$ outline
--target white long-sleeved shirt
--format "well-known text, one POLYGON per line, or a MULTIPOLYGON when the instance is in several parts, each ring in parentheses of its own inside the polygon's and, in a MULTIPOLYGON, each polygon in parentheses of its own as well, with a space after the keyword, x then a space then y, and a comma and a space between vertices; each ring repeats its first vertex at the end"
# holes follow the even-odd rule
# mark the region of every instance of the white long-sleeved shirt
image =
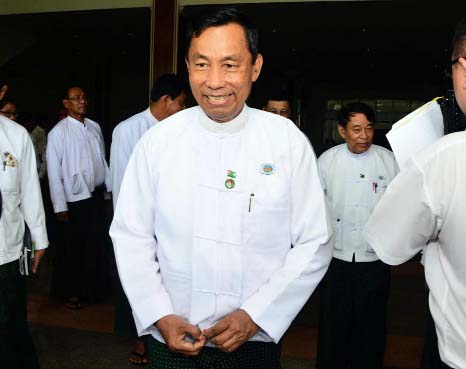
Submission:
POLYGON ((315 155, 308 141, 292 122, 280 116, 246 107, 230 124, 237 129, 214 132, 206 127, 214 124, 198 106, 171 116, 158 124, 144 135, 136 146, 125 173, 110 233, 112 237, 120 278, 131 305, 139 333, 152 335, 163 343, 163 338, 152 324, 168 314, 176 314, 203 329, 212 325, 236 309, 243 308, 262 329, 252 340, 278 341, 325 274, 333 252, 330 241, 331 229, 328 221, 325 200, 318 175, 315 155))
POLYGON ((33 145, 26 130, 19 125, 0 115, 0 153, 1 157, 0 178, 0 189, 2 197, 2 210, 0 220, 0 265, 15 261, 20 257, 25 229, 24 222, 26 222, 31 232, 31 236, 36 249, 45 249, 48 245, 44 212, 36 165, 36 159, 33 145))
POLYGON ((147 130, 155 125, 158 121, 152 114, 149 108, 144 111, 137 114, 118 124, 114 129, 112 136, 112 141, 110 155, 110 172, 112 195, 114 209, 116 205, 121 184, 130 156, 136 144, 142 136, 147 130))
POLYGON ((398 265, 410 259, 425 247, 425 277, 430 290, 429 305, 436 327, 440 354, 442 361, 452 368, 461 369, 466 368, 466 249, 465 245, 466 235, 466 132, 460 132, 443 137, 427 149, 415 155, 405 166, 388 188, 385 194, 375 209, 366 226, 363 235, 384 262, 393 265, 398 265))
POLYGON ((368 262, 378 260, 376 253, 362 237, 362 230, 374 208, 388 185, 398 172, 398 167, 392 152, 380 146, 372 145, 366 152, 359 154, 351 153, 346 144, 341 144, 328 150, 319 157, 318 163, 322 184, 328 201, 334 234, 334 257, 346 261, 352 261, 353 254, 356 262, 368 262))
POLYGON ((100 126, 95 122, 86 118, 84 124, 69 116, 57 124, 48 135, 47 156, 47 168, 51 197, 55 213, 62 212, 68 210, 67 202, 74 202, 90 198, 95 188, 105 183, 109 190, 109 171, 105 156, 104 142, 100 126))

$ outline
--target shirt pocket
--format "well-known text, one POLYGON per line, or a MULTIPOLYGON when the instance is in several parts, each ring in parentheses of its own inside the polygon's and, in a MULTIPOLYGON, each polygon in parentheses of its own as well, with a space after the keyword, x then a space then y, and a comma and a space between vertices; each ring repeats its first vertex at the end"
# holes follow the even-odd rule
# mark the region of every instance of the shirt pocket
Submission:
POLYGON ((270 249, 279 248, 289 248, 291 244, 290 215, 289 209, 284 207, 268 207, 252 199, 246 218, 247 243, 250 248, 266 248, 270 249))
POLYGON ((0 187, 2 191, 12 193, 19 193, 19 170, 17 166, 13 167, 5 165, 1 171, 0 178, 0 187))
POLYGON ((73 175, 72 176, 70 182, 70 186, 72 194, 77 195, 75 194, 80 194, 86 191, 87 187, 82 173, 77 173, 73 175))

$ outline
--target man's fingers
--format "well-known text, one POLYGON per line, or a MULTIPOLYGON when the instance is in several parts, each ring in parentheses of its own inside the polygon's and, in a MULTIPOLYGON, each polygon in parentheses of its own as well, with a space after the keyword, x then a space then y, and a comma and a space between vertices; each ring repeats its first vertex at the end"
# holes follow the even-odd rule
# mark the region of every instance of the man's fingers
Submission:
POLYGON ((215 325, 205 330, 204 330, 203 334, 208 338, 211 338, 216 336, 220 334, 229 328, 229 324, 227 320, 226 319, 222 319, 215 325))
POLYGON ((228 353, 235 351, 244 341, 243 340, 239 340, 238 337, 232 337, 232 338, 228 340, 222 344, 218 345, 216 345, 217 348, 225 352, 229 352, 228 353))
POLYGON ((215 336, 214 336, 209 340, 217 346, 221 345, 230 340, 235 336, 235 332, 234 332, 230 329, 228 329, 215 336))
POLYGON ((184 332, 193 338, 197 340, 198 338, 199 340, 202 335, 202 332, 199 327, 189 324, 185 324, 187 325, 182 327, 184 332))
POLYGON ((45 249, 43 250, 36 250, 32 264, 32 272, 35 273, 36 273, 39 265, 42 258, 45 253, 45 249))
POLYGON ((202 348, 205 344, 206 340, 204 336, 201 335, 199 339, 192 342, 188 341, 185 337, 180 337, 179 339, 173 347, 172 350, 176 352, 181 354, 190 356, 197 355, 202 348))

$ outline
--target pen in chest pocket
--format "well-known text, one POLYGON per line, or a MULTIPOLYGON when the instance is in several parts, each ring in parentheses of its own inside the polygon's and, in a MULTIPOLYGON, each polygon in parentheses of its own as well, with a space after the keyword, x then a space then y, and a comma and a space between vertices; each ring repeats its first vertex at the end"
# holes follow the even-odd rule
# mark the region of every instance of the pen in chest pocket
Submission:
POLYGON ((251 212, 252 200, 254 196, 254 195, 252 192, 249 197, 249 203, 248 212, 251 212))

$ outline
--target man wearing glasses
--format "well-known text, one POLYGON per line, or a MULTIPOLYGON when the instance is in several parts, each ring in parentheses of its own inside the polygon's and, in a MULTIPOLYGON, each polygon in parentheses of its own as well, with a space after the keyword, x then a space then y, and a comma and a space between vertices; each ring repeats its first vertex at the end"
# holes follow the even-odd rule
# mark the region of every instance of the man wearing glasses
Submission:
MULTIPOLYGON (((466 344, 466 250, 465 246, 466 232, 464 221, 466 214, 466 132, 458 132, 447 135, 425 150, 415 155, 405 166, 389 187, 370 218, 364 230, 364 236, 382 260, 390 265, 398 265, 410 259, 424 248, 426 281, 429 288, 429 307, 437 330, 439 352, 442 363, 440 368, 466 368, 465 348, 466 344)), ((451 68, 455 97, 462 112, 466 113, 466 17, 458 23, 453 40, 452 64, 451 68)))
POLYGON ((47 168, 51 198, 58 221, 62 224, 64 243, 58 247, 52 292, 67 298, 66 306, 71 309, 80 309, 82 298, 93 302, 101 291, 99 283, 102 267, 99 255, 104 255, 105 231, 103 222, 105 218, 104 193, 108 183, 109 171, 105 156, 104 142, 100 126, 95 122, 85 117, 87 112, 88 100, 84 91, 79 87, 70 87, 62 101, 63 105, 67 110, 68 116, 59 122, 48 135, 47 158, 47 168))
MULTIPOLYGON (((15 369, 26 368, 37 369, 39 365, 27 325, 26 312, 26 289, 24 277, 21 276, 19 259, 21 254, 26 223, 30 230, 32 240, 35 245, 35 255, 32 266, 32 272, 35 273, 48 245, 44 213, 39 182, 36 169, 36 161, 33 145, 25 128, 0 115, 0 153, 1 157, 0 178, 0 368, 8 368, 15 369)), ((0 100, 2 100, 7 88, 6 84, 0 83, 0 100)))
POLYGON ((289 97, 282 93, 278 93, 274 95, 270 95, 265 105, 263 110, 282 116, 290 120, 291 112, 291 108, 290 104, 289 97))
POLYGON ((16 105, 13 101, 7 100, 5 100, 0 102, 0 114, 6 117, 11 120, 16 122, 18 114, 16 105))

